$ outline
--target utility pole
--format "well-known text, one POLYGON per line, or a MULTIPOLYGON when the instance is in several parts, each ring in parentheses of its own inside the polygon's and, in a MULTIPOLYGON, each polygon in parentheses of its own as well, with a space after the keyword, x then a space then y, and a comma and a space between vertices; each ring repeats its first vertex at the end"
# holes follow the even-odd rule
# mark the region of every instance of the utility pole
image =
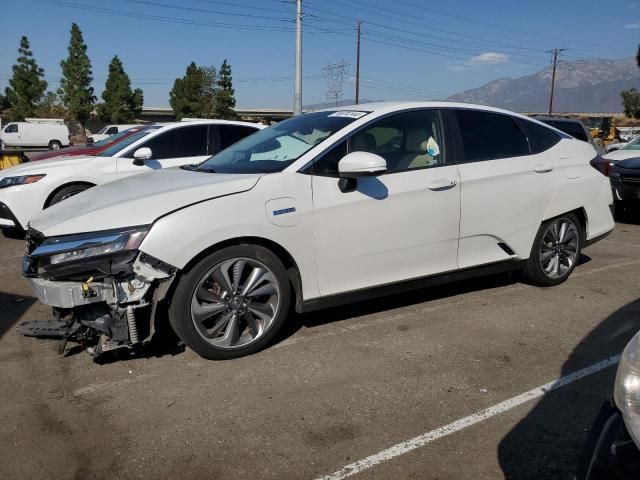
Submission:
POLYGON ((549 104, 548 115, 551 116, 553 109, 553 103, 555 82, 556 72, 558 61, 558 55, 562 52, 568 50, 565 48, 559 48, 561 49, 554 48, 554 49, 546 52, 552 54, 552 74, 550 95, 549 104))
POLYGON ((294 96, 293 114, 298 115, 302 113, 302 0, 296 0, 297 7, 296 22, 295 56, 295 73, 294 96))
POLYGON ((356 68, 355 91, 355 104, 359 104, 360 77, 360 62, 361 40, 361 27, 362 21, 358 21, 357 28, 357 45, 356 68))

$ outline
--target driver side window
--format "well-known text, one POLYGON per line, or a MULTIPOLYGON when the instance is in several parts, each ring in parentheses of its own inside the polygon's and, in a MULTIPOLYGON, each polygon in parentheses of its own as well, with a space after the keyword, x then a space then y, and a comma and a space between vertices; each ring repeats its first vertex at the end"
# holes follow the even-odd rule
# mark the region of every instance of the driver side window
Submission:
POLYGON ((18 125, 16 124, 11 124, 7 126, 4 131, 6 133, 17 133, 18 131, 18 125))
POLYGON ((333 148, 314 163, 312 173, 316 175, 331 176, 338 176, 338 163, 348 152, 363 151, 373 153, 383 157, 387 163, 387 173, 396 173, 414 169, 429 168, 445 165, 443 132, 441 118, 438 110, 424 110, 407 112, 384 118, 357 132, 333 148))

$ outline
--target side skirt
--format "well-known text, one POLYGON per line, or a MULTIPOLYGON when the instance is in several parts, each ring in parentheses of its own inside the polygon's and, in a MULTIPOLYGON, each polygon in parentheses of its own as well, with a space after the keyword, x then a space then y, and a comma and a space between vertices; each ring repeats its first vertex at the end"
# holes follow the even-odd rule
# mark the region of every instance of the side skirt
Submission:
POLYGON ((518 270, 522 268, 525 260, 508 260, 496 263, 433 275, 416 279, 383 285, 349 292, 311 299, 303 302, 299 309, 295 308, 299 314, 337 306, 349 303, 354 303, 414 290, 490 275, 518 270))

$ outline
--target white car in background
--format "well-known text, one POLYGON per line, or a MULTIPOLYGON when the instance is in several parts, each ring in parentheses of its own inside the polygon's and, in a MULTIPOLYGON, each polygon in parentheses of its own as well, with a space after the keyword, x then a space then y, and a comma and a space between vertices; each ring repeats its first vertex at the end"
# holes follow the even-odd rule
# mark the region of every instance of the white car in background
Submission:
POLYGON ((366 104, 299 115, 258 132, 196 166, 164 170, 125 179, 92 189, 49 209, 31 220, 23 269, 37 297, 64 316, 71 312, 82 329, 82 338, 93 354, 149 342, 168 308, 169 323, 185 344, 207 359, 226 359, 254 353, 271 341, 293 309, 300 312, 493 272, 522 270, 530 282, 545 287, 565 282, 579 261, 582 247, 598 240, 614 229, 611 188, 593 146, 527 117, 499 109, 464 104, 407 102, 366 104))
POLYGON ((93 134, 87 138, 87 143, 91 144, 105 139, 112 135, 126 130, 134 127, 138 127, 141 125, 133 124, 112 124, 105 126, 96 133, 93 134))
POLYGON ((61 121, 52 120, 50 121, 34 119, 34 121, 28 122, 10 122, 1 130, 0 137, 0 150, 6 147, 46 147, 53 151, 69 145, 69 131, 67 126, 61 121))
POLYGON ((264 127, 253 123, 218 120, 204 120, 190 123, 175 122, 170 124, 146 126, 95 156, 58 157, 46 160, 26 163, 0 171, 0 227, 25 230, 29 219, 38 212, 89 188, 129 176, 169 167, 198 163, 232 144, 264 127))
POLYGON ((602 157, 613 162, 630 158, 640 157, 640 136, 637 136, 622 147, 618 149, 608 151, 606 155, 602 157))

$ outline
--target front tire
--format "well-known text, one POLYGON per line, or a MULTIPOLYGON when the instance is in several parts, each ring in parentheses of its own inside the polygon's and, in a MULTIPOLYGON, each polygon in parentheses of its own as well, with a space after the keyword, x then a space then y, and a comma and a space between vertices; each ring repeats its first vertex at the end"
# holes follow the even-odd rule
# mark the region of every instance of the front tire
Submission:
POLYGON ((50 200, 47 206, 51 206, 69 198, 90 188, 90 185, 80 184, 76 184, 67 186, 58 191, 50 200))
POLYGON ((204 358, 218 360, 237 358, 257 352, 270 342, 284 323, 289 311, 291 295, 290 283, 282 262, 269 250, 261 246, 244 244, 221 249, 205 257, 180 278, 172 298, 169 310, 169 321, 175 332, 186 345, 204 358))
POLYGON ((542 224, 534 241, 530 257, 526 261, 523 273, 528 283, 539 286, 553 286, 564 282, 570 275, 574 269, 580 257, 584 234, 580 221, 575 214, 567 214, 548 221, 542 224))

